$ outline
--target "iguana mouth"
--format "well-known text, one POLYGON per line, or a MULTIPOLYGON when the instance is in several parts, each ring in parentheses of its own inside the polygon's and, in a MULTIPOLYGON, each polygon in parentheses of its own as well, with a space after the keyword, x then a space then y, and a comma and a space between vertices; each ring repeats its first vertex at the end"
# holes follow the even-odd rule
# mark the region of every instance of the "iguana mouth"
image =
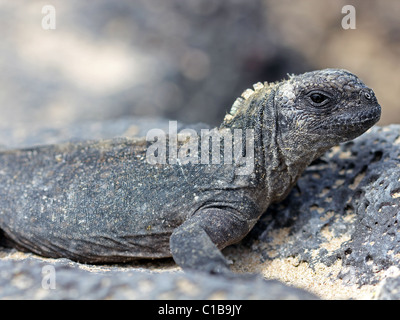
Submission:
POLYGON ((358 119, 352 119, 351 122, 355 125, 359 125, 361 124, 369 127, 371 126, 380 120, 381 113, 381 109, 380 105, 375 105, 372 109, 367 111, 367 112, 362 114, 358 116, 358 119))
POLYGON ((374 124, 379 121, 381 114, 381 107, 377 104, 370 109, 361 114, 358 112, 354 112, 355 117, 352 117, 351 114, 348 114, 343 117, 337 118, 336 121, 325 122, 313 128, 311 132, 318 134, 323 133, 328 135, 331 130, 335 136, 340 135, 340 132, 346 133, 346 138, 350 140, 361 134, 370 128, 374 124))
POLYGON ((381 107, 377 104, 370 109, 361 114, 355 113, 357 117, 351 118, 349 117, 348 121, 338 126, 344 129, 344 131, 347 131, 346 137, 346 141, 353 139, 366 131, 376 123, 379 121, 381 114, 381 107))

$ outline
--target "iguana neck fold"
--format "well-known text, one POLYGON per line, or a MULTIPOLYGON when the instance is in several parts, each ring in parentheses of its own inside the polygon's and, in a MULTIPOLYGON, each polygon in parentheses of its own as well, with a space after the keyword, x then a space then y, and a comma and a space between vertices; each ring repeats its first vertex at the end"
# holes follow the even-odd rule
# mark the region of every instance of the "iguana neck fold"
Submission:
POLYGON ((244 91, 241 97, 237 98, 232 107, 231 112, 227 114, 220 129, 254 129, 254 152, 255 178, 258 186, 263 188, 267 192, 263 194, 264 200, 267 203, 276 198, 280 198, 282 194, 274 195, 275 190, 282 190, 282 188, 270 188, 274 184, 279 185, 284 184, 288 177, 282 179, 281 175, 283 171, 287 170, 280 147, 278 144, 278 132, 277 111, 275 101, 275 93, 279 83, 268 84, 265 82, 264 84, 258 83, 253 86, 255 90, 248 89, 244 91))

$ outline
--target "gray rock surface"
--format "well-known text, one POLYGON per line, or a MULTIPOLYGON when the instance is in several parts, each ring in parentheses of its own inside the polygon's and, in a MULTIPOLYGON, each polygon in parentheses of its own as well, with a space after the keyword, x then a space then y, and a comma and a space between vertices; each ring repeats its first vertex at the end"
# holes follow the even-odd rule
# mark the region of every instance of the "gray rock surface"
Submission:
POLYGON ((381 300, 400 300, 400 277, 391 277, 384 280, 378 294, 377 298, 381 300))
MULTIPOLYGON (((68 142, 76 142, 88 140, 95 140, 108 139, 120 137, 144 137, 149 130, 156 128, 168 133, 169 121, 164 118, 136 117, 124 117, 122 118, 98 121, 94 120, 88 121, 83 121, 71 124, 65 124, 56 126, 50 125, 45 126, 32 124, 28 127, 23 124, 15 124, 0 127, 0 150, 23 148, 68 142)), ((210 125, 204 123, 186 124, 179 121, 177 124, 178 133, 182 128, 189 128, 198 131, 206 128, 210 128, 210 125)))
POLYGON ((158 273, 145 270, 137 271, 119 267, 107 267, 96 271, 96 267, 78 264, 65 259, 60 259, 56 261, 45 261, 41 259, 29 257, 22 261, 12 260, 0 260, 0 299, 239 299, 243 300, 250 299, 316 299, 316 296, 299 289, 293 288, 272 280, 267 281, 255 276, 240 276, 228 278, 199 273, 167 272, 158 273))
POLYGON ((285 200, 269 209, 247 240, 253 245, 257 240, 260 248, 267 244, 260 252, 264 260, 286 257, 295 257, 301 262, 307 262, 312 269, 319 263, 331 266, 340 260, 342 267, 338 277, 348 283, 360 286, 377 284, 387 275, 386 271, 391 268, 397 272, 400 261, 400 231, 398 223, 400 212, 400 124, 384 127, 375 127, 357 139, 333 149, 309 167, 298 182, 297 186, 285 200), (269 244, 274 242, 273 235, 280 231, 286 235, 284 242, 280 242, 275 246, 269 244))

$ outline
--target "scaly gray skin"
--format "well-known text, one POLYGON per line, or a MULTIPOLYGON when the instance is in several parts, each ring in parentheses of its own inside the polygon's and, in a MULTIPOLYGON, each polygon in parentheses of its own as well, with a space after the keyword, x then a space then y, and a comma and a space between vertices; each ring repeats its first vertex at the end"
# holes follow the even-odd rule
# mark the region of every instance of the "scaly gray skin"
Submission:
POLYGON ((239 241, 249 232, 269 205, 285 197, 307 165, 334 145, 357 137, 379 120, 381 110, 372 90, 365 86, 356 76, 345 70, 327 69, 290 77, 287 81, 270 84, 255 84, 255 91, 248 90, 235 103, 219 129, 254 129, 254 172, 248 175, 238 175, 236 170, 240 164, 175 164, 149 164, 146 160, 146 151, 152 142, 135 139, 117 139, 104 141, 54 145, 0 153, 0 225, 5 239, 20 249, 28 250, 47 257, 66 257, 84 263, 123 262, 139 258, 159 258, 172 256, 181 267, 211 272, 227 272, 230 266, 219 250, 239 241))

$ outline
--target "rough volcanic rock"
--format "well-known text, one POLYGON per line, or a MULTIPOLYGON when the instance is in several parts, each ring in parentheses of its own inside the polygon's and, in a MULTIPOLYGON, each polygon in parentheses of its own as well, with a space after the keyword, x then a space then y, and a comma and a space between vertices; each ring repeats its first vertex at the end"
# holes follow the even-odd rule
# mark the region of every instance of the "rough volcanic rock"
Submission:
POLYGON ((400 300, 400 277, 398 276, 396 277, 390 277, 382 281, 381 287, 378 293, 377 298, 381 300, 400 300))
POLYGON ((384 127, 375 127, 357 139, 334 148, 309 167, 290 194, 284 201, 269 208, 246 240, 254 247, 258 249, 264 260, 292 257, 301 262, 306 262, 312 268, 321 263, 330 266, 340 261, 342 266, 338 277, 349 284, 372 285, 377 283, 387 276, 387 269, 399 271, 397 267, 400 262, 400 230, 398 221, 400 217, 400 124, 384 127), (277 241, 277 235, 285 240, 277 241))

